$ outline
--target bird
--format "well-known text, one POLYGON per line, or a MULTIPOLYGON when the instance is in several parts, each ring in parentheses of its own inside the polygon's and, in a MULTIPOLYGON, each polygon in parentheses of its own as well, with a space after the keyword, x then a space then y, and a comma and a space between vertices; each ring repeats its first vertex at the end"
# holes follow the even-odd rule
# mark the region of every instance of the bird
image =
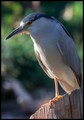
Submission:
MULTIPOLYGON (((26 34, 30 34, 30 36, 34 44, 34 49, 36 57, 40 65, 46 74, 52 79, 54 79, 55 83, 55 97, 48 102, 51 107, 52 102, 57 99, 63 96, 59 95, 58 85, 58 81, 59 83, 66 93, 70 93, 72 91, 81 87, 82 78, 81 69, 81 62, 74 42, 71 36, 63 24, 56 18, 45 13, 41 12, 34 12, 32 13, 31 13, 25 17, 24 17, 20 23, 20 26, 7 36, 5 40, 6 40, 16 35, 21 33, 21 34, 25 33, 26 34)), ((44 106, 48 103, 44 104, 42 105, 44 106)))

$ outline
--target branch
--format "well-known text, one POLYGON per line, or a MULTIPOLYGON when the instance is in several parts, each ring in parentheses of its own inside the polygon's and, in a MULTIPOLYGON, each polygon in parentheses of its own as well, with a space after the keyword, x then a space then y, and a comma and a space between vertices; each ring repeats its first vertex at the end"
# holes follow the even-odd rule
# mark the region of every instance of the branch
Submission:
POLYGON ((58 98, 57 100, 53 101, 51 107, 50 107, 48 103, 46 106, 42 107, 38 110, 32 115, 31 114, 30 119, 59 119, 63 118, 62 119, 66 118, 73 119, 78 119, 83 118, 83 88, 79 88, 81 89, 77 89, 73 91, 70 93, 68 93, 62 96, 62 98, 58 98))

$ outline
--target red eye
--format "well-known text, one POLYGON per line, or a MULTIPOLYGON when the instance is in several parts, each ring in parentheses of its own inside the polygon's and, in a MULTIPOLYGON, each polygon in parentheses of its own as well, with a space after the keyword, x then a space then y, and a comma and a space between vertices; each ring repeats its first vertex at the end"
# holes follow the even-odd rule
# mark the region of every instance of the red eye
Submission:
POLYGON ((31 25, 32 23, 32 21, 30 21, 26 24, 31 25))

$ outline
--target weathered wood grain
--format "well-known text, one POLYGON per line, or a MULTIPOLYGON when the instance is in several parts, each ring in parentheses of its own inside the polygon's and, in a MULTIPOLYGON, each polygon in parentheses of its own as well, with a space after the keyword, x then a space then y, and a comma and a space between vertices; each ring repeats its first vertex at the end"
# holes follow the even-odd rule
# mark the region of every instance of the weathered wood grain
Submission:
POLYGON ((83 118, 83 88, 82 88, 75 90, 70 93, 68 93, 62 96, 62 98, 58 98, 57 100, 53 101, 51 107, 50 107, 48 103, 46 106, 42 107, 38 110, 32 115, 31 114, 30 119, 62 119, 66 118, 67 119, 73 119, 71 118, 76 119, 78 118, 79 119, 83 118))
POLYGON ((71 110, 72 118, 75 119, 79 118, 77 119, 81 118, 80 107, 80 97, 79 90, 74 90, 76 91, 72 91, 72 94, 71 92, 70 96, 71 110))
POLYGON ((80 98, 80 110, 81 118, 83 118, 83 87, 82 87, 79 92, 80 98))

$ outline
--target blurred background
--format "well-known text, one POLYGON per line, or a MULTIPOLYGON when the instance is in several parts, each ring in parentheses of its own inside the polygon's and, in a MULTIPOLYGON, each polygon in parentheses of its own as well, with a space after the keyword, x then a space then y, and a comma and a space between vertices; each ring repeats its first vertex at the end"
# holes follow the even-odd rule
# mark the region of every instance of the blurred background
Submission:
MULTIPOLYGON (((8 119, 17 118, 15 119, 22 118, 28 119, 32 113, 33 113, 43 104, 47 102, 54 97, 55 92, 54 88, 55 90, 54 80, 50 79, 43 71, 36 59, 34 51, 33 43, 29 35, 23 34, 25 35, 18 35, 6 40, 5 39, 10 33, 20 25, 20 21, 27 15, 33 12, 43 12, 55 17, 62 23, 63 23, 71 35, 75 43, 79 56, 81 60, 81 70, 83 75, 83 2, 81 1, 1 1, 1 118, 4 119, 4 118, 8 119)), ((62 96, 65 93, 59 84, 59 92, 62 96)))

